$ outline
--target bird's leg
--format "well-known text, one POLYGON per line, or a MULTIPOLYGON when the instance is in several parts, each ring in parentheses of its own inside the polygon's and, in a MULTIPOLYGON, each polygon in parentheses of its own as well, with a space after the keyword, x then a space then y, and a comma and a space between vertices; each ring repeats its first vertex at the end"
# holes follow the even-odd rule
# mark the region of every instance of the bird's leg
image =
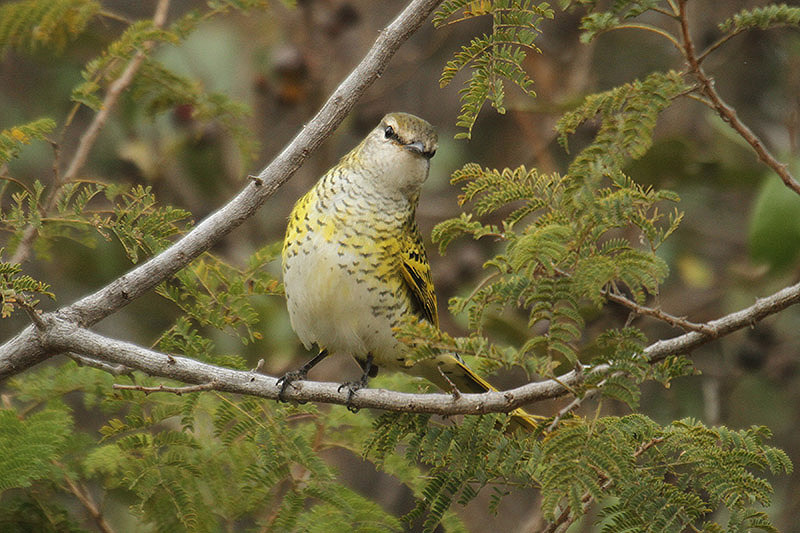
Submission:
POLYGON ((308 375, 308 371, 330 354, 327 349, 322 349, 316 356, 304 364, 300 369, 288 372, 278 379, 276 384, 280 389, 278 396, 279 401, 284 402, 284 395, 287 388, 293 381, 302 380, 308 375))
POLYGON ((442 370, 442 366, 440 364, 437 368, 439 372, 444 379, 450 387, 450 392, 454 399, 457 400, 461 397, 461 392, 458 388, 449 377, 446 372, 442 370))
POLYGON ((360 409, 351 405, 352 400, 356 391, 366 386, 369 378, 377 375, 378 367, 373 364, 373 358, 372 354, 368 354, 366 360, 362 363, 360 360, 359 363, 363 370, 361 378, 357 381, 346 382, 341 384, 338 389, 339 393, 345 388, 349 389, 346 404, 347 409, 354 413, 360 409))

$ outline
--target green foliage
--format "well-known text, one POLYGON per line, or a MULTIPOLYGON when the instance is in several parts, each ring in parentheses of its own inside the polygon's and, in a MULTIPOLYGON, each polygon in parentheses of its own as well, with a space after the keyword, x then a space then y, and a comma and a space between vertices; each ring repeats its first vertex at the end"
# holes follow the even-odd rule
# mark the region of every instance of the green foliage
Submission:
POLYGON ((488 100, 499 113, 505 113, 505 80, 510 81, 528 95, 535 95, 532 89, 533 81, 522 66, 528 51, 540 52, 534 43, 539 31, 538 27, 544 19, 553 18, 553 12, 547 3, 536 4, 530 0, 448 0, 443 3, 434 15, 433 23, 437 27, 483 16, 491 16, 492 32, 473 39, 468 46, 463 46, 445 66, 440 79, 440 86, 444 87, 450 84, 458 73, 469 67, 472 73, 466 87, 460 90, 462 105, 457 125, 467 130, 457 134, 456 138, 470 138, 473 126, 484 103, 488 100))
MULTIPOLYGON (((8 318, 16 308, 23 305, 31 308, 36 305, 37 300, 30 300, 29 294, 42 295, 54 299, 55 295, 51 292, 48 284, 21 273, 21 265, 0 261, 0 318, 8 318)), ((0 248, 0 259, 4 249, 0 248)))
MULTIPOLYGON (((582 33, 580 39, 582 43, 589 43, 599 35, 605 32, 625 27, 631 19, 635 18, 647 12, 652 11, 663 14, 670 13, 674 6, 662 0, 621 0, 613 2, 609 7, 603 3, 602 7, 608 10, 593 13, 599 3, 595 0, 562 0, 561 4, 565 9, 575 4, 582 6, 589 11, 581 20, 581 29, 582 33)), ((653 29, 653 27, 640 22, 636 27, 640 29, 653 29)))
MULTIPOLYGON (((99 93, 117 79, 137 54, 143 55, 137 76, 133 80, 129 97, 135 100, 138 108, 151 118, 174 109, 179 106, 187 106, 191 111, 191 118, 203 122, 217 122, 234 139, 244 157, 250 159, 257 153, 258 143, 243 124, 250 110, 246 106, 221 93, 207 93, 199 82, 173 72, 151 57, 150 50, 156 43, 178 45, 205 17, 196 17, 189 13, 168 30, 154 27, 152 21, 146 20, 131 24, 119 38, 111 43, 105 51, 87 64, 82 73, 84 81, 73 89, 71 99, 96 111, 102 107, 102 98, 99 93)), ((220 6, 214 13, 226 12, 224 7, 220 6)))
POLYGON ((769 5, 750 10, 746 9, 743 10, 719 24, 719 28, 723 33, 736 34, 749 29, 757 29, 764 30, 779 26, 796 26, 800 25, 800 8, 787 6, 786 4, 781 4, 777 5, 769 5))
MULTIPOLYGON (((56 127, 55 121, 45 118, 14 127, 10 129, 0 131, 0 165, 10 161, 18 156, 21 149, 21 145, 26 145, 36 140, 45 140, 47 135, 56 127)), ((0 192, 8 185, 4 184, 0 186, 0 192)))
POLYGON ((431 467, 419 503, 405 519, 425 518, 424 530, 433 531, 442 513, 455 501, 466 504, 485 488, 502 482, 540 488, 545 517, 552 521, 563 512, 581 516, 592 500, 599 502, 604 531, 628 531, 679 532, 700 520, 705 530, 738 531, 748 527, 776 531, 766 515, 756 507, 768 504, 772 489, 760 473, 791 473, 792 466, 785 453, 764 443, 771 435, 763 426, 737 431, 724 428, 709 428, 690 418, 663 427, 641 414, 588 420, 577 418, 562 421, 559 430, 540 440, 529 439, 522 441, 507 438, 497 426, 497 416, 466 417, 460 424, 445 427, 429 423, 428 416, 392 413, 381 416, 375 424, 375 433, 366 444, 365 454, 382 465, 394 449, 402 449, 409 463, 419 457, 431 467), (725 527, 713 521, 711 512, 723 508, 728 510, 725 527))
POLYGON ((530 335, 511 360, 526 365, 529 371, 550 375, 557 362, 563 359, 573 364, 578 360, 584 324, 580 307, 587 300, 596 307, 603 304, 606 290, 625 290, 641 303, 648 294, 655 294, 668 272, 667 265, 655 253, 662 242, 677 226, 682 216, 676 211, 665 217, 658 209, 660 202, 677 200, 674 194, 642 187, 620 172, 605 175, 605 186, 593 189, 581 180, 556 174, 544 175, 522 168, 500 171, 469 164, 453 174, 453 183, 463 183, 461 202, 473 202, 476 215, 490 215, 510 204, 514 207, 504 218, 502 226, 477 224, 467 215, 440 223, 434 230, 433 237, 442 250, 459 234, 469 234, 476 238, 490 235, 505 242, 505 250, 484 264, 494 273, 467 298, 455 298, 450 302, 453 312, 467 311, 470 329, 480 334, 489 312, 512 306, 527 311, 530 335), (622 228, 635 229, 638 237, 623 239, 617 236, 622 228), (517 229, 522 221, 528 226, 517 229))
POLYGON ((54 472, 54 463, 64 450, 67 438, 72 429, 72 422, 67 410, 63 405, 53 404, 40 412, 34 413, 22 420, 14 410, 6 409, 0 410, 0 448, 3 452, 0 456, 0 491, 30 486, 34 480, 51 477, 54 472))
MULTIPOLYGON (((98 235, 105 240, 117 239, 132 262, 138 262, 142 257, 151 255, 163 249, 171 242, 171 238, 185 230, 184 220, 191 214, 183 209, 158 205, 151 187, 138 186, 128 187, 91 181, 76 180, 62 185, 57 201, 47 216, 41 215, 48 211, 44 185, 36 180, 31 189, 24 189, 11 195, 12 202, 6 210, 0 211, 0 231, 12 232, 10 242, 13 246, 19 244, 28 226, 36 227, 41 243, 46 244, 57 238, 69 239, 86 246, 93 246, 98 235)), ((42 247, 39 253, 45 253, 46 248, 42 247)))
POLYGON ((60 53, 69 42, 81 34, 91 19, 99 13, 101 8, 100 3, 94 0, 21 0, 0 6, 0 54, 12 49, 19 50, 34 51, 40 48, 49 47, 60 53))
POLYGON ((65 476, 77 476, 135 502, 127 511, 143 523, 161 531, 215 531, 239 528, 244 524, 272 531, 337 531, 401 531, 400 523, 375 503, 337 482, 335 471, 317 455, 326 445, 325 430, 314 407, 292 407, 251 398, 237 399, 214 394, 146 395, 131 391, 113 391, 110 386, 112 380, 149 385, 153 380, 139 376, 113 378, 102 371, 69 363, 58 368, 49 366, 13 379, 5 399, 15 408, 0 410, 0 443, 5 453, 0 454, 0 524, 15 524, 14 529, 33 528, 42 513, 69 526, 69 514, 53 502, 71 496, 72 489, 63 482, 65 476), (86 409, 101 409, 108 418, 99 431, 75 426, 72 413, 61 400, 77 393, 87 399, 86 409), (39 497, 30 501, 7 489, 32 487, 39 497))
POLYGON ((252 159, 258 152, 259 145, 246 126, 247 118, 251 111, 247 106, 221 93, 207 93, 199 82, 185 78, 171 71, 157 61, 149 60, 142 64, 141 72, 131 90, 131 96, 148 116, 153 117, 181 106, 188 106, 191 110, 191 118, 202 123, 217 122, 234 140, 245 158, 252 159))
POLYGON ((588 497, 609 499, 601 511, 604 522, 603 531, 682 531, 697 520, 705 521, 703 528, 722 527, 710 520, 710 511, 725 507, 730 513, 727 531, 760 523, 763 530, 774 531, 765 514, 753 508, 769 500, 772 489, 764 478, 755 477, 754 472, 791 472, 791 465, 785 453, 763 443, 771 435, 763 426, 735 432, 726 428, 709 428, 694 420, 680 420, 663 428, 640 414, 624 417, 606 417, 591 423, 573 420, 544 442, 538 452, 535 476, 541 480, 544 512, 552 518, 566 508, 581 515, 588 497))
POLYGON ((675 71, 664 73, 652 73, 646 77, 610 90, 588 96, 579 107, 565 114, 559 119, 556 129, 559 134, 559 142, 568 150, 567 135, 574 133, 580 125, 599 116, 600 126, 593 142, 588 146, 573 160, 569 170, 571 174, 581 176, 622 168, 628 158, 640 158, 652 145, 652 134, 659 115, 674 99, 689 89, 681 74, 675 71))
POLYGON ((101 232, 109 230, 118 238, 130 260, 135 263, 140 260, 140 252, 148 255, 161 251, 170 243, 170 237, 182 233, 182 228, 177 224, 191 215, 187 211, 169 206, 158 206, 150 187, 136 186, 120 197, 120 201, 115 204, 112 216, 100 220, 100 225, 95 227, 101 232))
POLYGON ((507 438, 502 432, 502 418, 495 415, 467 417, 459 425, 447 427, 428 423, 429 417, 425 415, 397 414, 384 414, 375 423, 375 434, 365 445, 365 456, 373 456, 379 465, 386 461, 388 453, 402 442, 405 448, 405 459, 412 463, 418 459, 431 466, 416 507, 403 518, 409 523, 424 517, 423 531, 433 531, 453 502, 463 505, 475 498, 484 487, 500 482, 514 482, 521 473, 518 469, 529 459, 530 453, 522 442, 507 438))
POLYGON ((151 21, 143 20, 130 25, 117 40, 113 41, 101 55, 87 63, 82 75, 85 81, 74 88, 72 92, 72 99, 96 111, 102 107, 102 99, 98 92, 113 81, 119 78, 129 61, 133 59, 135 54, 145 54, 146 43, 165 42, 178 43, 177 35, 155 27, 151 21))
MULTIPOLYGON (((246 268, 237 268, 210 254, 205 254, 185 269, 179 272, 172 281, 161 285, 156 289, 157 293, 175 303, 182 311, 187 319, 191 319, 201 326, 211 326, 221 331, 234 330, 241 327, 243 331, 241 337, 244 342, 251 342, 261 338, 261 334, 253 328, 258 324, 259 317, 252 301, 253 295, 268 295, 281 294, 280 282, 264 267, 278 256, 281 243, 275 243, 264 247, 253 254, 249 260, 246 268)), ((192 350, 194 355, 201 358, 201 351, 192 350)), ((186 338, 188 331, 183 327, 184 332, 182 336, 186 338)))

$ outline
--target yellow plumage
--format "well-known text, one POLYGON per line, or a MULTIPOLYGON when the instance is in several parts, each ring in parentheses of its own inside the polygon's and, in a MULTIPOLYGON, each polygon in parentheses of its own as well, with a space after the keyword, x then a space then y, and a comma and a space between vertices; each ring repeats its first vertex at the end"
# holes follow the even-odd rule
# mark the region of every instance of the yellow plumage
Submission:
MULTIPOLYGON (((392 113, 384 117, 379 125, 354 149, 322 177, 312 189, 297 202, 289 218, 282 256, 284 284, 292 327, 307 349, 316 343, 321 353, 301 369, 284 377, 283 386, 304 376, 310 368, 329 353, 351 354, 366 372, 362 384, 380 368, 399 370, 425 378, 447 391, 453 383, 461 392, 485 392, 494 388, 467 367, 457 355, 445 354, 413 364, 406 359, 407 347, 395 338, 393 331, 407 317, 422 318, 438 326, 437 305, 429 265, 415 218, 420 188, 428 175, 429 161, 438 146, 437 134, 429 123, 410 114, 392 113)), ((514 424, 530 429, 536 426, 532 417, 520 409, 512 414, 514 424)))

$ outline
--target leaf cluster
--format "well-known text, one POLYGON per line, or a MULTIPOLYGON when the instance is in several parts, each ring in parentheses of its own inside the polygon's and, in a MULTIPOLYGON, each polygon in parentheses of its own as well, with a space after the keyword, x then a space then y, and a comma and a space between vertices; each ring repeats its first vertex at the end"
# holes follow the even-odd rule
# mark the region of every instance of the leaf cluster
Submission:
POLYGON ((751 528, 774 531, 767 516, 756 508, 769 501, 772 490, 767 481, 753 472, 790 472, 792 467, 785 453, 763 443, 770 435, 766 428, 758 427, 737 431, 724 428, 709 428, 693 419, 680 420, 664 427, 641 415, 631 415, 624 417, 606 417, 591 423, 574 419, 543 442, 536 455, 534 474, 541 482, 544 512, 552 519, 564 511, 582 515, 589 498, 606 501, 600 512, 604 531, 683 531, 692 524, 701 523, 700 531, 736 531, 751 528), (729 510, 727 523, 724 527, 714 521, 710 513, 721 508, 729 510))
MULTIPOLYGON (((95 246, 97 236, 108 241, 115 239, 120 243, 126 255, 133 262, 162 250, 170 243, 172 238, 186 230, 189 212, 175 207, 159 205, 150 186, 128 186, 84 180, 76 180, 63 185, 53 207, 49 209, 45 191, 45 185, 37 180, 29 187, 25 187, 12 193, 6 208, 0 210, 0 231, 10 232, 9 243, 14 247, 21 241, 28 227, 35 228, 40 238, 39 254, 46 255, 47 245, 57 239, 68 239, 85 246, 95 246)), ((0 193, 0 202, 5 195, 6 187, 0 193)))
POLYGON ((738 431, 708 427, 693 419, 684 419, 663 427, 641 414, 588 420, 576 418, 563 421, 558 430, 540 439, 515 440, 502 433, 501 419, 495 415, 468 417, 458 425, 443 426, 431 422, 429 416, 394 413, 386 413, 375 422, 375 434, 365 443, 365 454, 381 465, 399 448, 410 464, 419 458, 431 468, 416 508, 404 518, 410 521, 424 516, 424 531, 433 531, 445 510, 454 502, 465 504, 486 488, 494 490, 493 507, 510 486, 535 487, 541 491, 544 517, 552 521, 567 515, 582 516, 593 501, 600 502, 601 531, 630 531, 679 532, 699 523, 702 531, 776 530, 760 507, 768 504, 773 489, 759 473, 790 473, 793 466, 784 452, 764 443, 772 436, 764 426, 738 431), (724 525, 716 521, 712 513, 726 508, 724 525))
MULTIPOLYGON (((217 394, 145 395, 130 391, 111 391, 109 374, 69 363, 59 368, 44 368, 12 381, 9 399, 15 409, 0 409, 0 442, 3 446, 0 476, 0 523, 29 528, 43 511, 52 516, 69 516, 63 499, 79 484, 65 481, 82 479, 135 502, 125 511, 160 531, 216 531, 227 529, 282 531, 400 531, 400 523, 374 503, 338 482, 334 469, 319 457, 319 448, 324 445, 324 429, 314 408, 289 406, 252 399, 227 398, 217 394), (80 393, 86 410, 101 411, 107 422, 89 432, 75 424, 75 414, 64 404, 64 396, 80 393), (11 489, 29 489, 16 501, 11 489), (24 496, 36 493, 30 501, 24 496)), ((153 380, 133 376, 117 379, 148 386, 153 380)))
MULTIPOLYGON (((56 123, 50 119, 44 118, 24 124, 5 130, 0 131, 0 165, 4 164, 19 156, 22 145, 27 145, 34 141, 45 140, 55 127, 56 123)), ((0 187, 0 192, 8 185, 4 182, 0 187)))
POLYGON ((568 136, 576 132, 579 126, 596 118, 600 124, 593 142, 579 153, 571 163, 569 173, 578 176, 587 176, 623 167, 629 159, 637 159, 644 155, 651 146, 653 133, 659 114, 671 104, 674 99, 686 93, 690 89, 680 72, 670 71, 665 73, 657 72, 651 73, 642 80, 636 80, 607 91, 587 96, 579 106, 561 117, 556 126, 560 144, 568 151, 568 136))
POLYGON ((736 34, 751 29, 756 29, 765 30, 776 27, 783 26, 800 26, 800 8, 796 7, 788 6, 784 4, 775 5, 773 4, 749 10, 745 9, 733 16, 720 23, 718 27, 723 33, 736 34))
MULTIPOLYGON (((456 236, 466 234, 478 238, 491 236, 503 243, 503 250, 483 265, 492 272, 485 282, 468 296, 453 298, 450 303, 453 312, 467 312, 470 328, 480 335, 491 312, 517 308, 527 314, 526 326, 530 333, 511 359, 524 365, 530 371, 549 376, 557 361, 578 362, 585 323, 582 307, 587 304, 597 307, 603 304, 607 290, 624 291, 640 302, 657 291, 668 272, 667 264, 655 253, 661 243, 677 226, 681 215, 676 211, 664 216, 659 204, 678 199, 674 194, 640 186, 619 171, 605 175, 604 186, 594 189, 572 175, 544 174, 522 167, 500 171, 469 164, 453 174, 452 182, 462 184, 461 203, 472 202, 476 216, 503 213, 502 224, 487 224, 474 220, 471 213, 440 223, 434 230, 433 237, 443 251, 456 236)), ((629 341, 639 338, 631 329, 629 341)))
MULTIPOLYGON (((50 290, 49 285, 30 276, 22 273, 22 265, 9 263, 0 260, 0 319, 8 318, 18 307, 26 306, 31 310, 39 301, 30 299, 31 295, 46 296, 54 300, 55 296, 50 290)), ((0 247, 0 259, 4 250, 0 247)))
MULTIPOLYGON (((245 343, 261 339, 261 333, 255 329, 259 321, 259 314, 253 302, 254 296, 283 294, 280 283, 266 268, 280 253, 280 242, 266 246, 252 254, 244 268, 234 266, 209 253, 194 261, 185 269, 177 273, 173 279, 157 287, 156 292, 176 305, 183 313, 179 321, 191 321, 201 326, 209 326, 221 331, 240 332, 236 334, 245 343)), ((184 326, 167 332, 162 342, 176 334, 183 338, 191 338, 190 332, 184 326)), ((201 350, 189 350, 195 358, 206 359, 201 350)), ((186 346, 177 353, 186 353, 186 346)))
MULTIPOLYGON (((405 460, 412 464, 419 460, 430 467, 426 481, 419 491, 417 506, 403 518, 409 524, 423 518, 423 530, 433 531, 454 502, 464 505, 476 497, 481 490, 488 486, 496 487, 504 483, 527 483, 517 478, 525 475, 518 469, 530 459, 530 451, 520 441, 509 438, 502 433, 504 417, 496 415, 466 417, 459 425, 445 426, 430 423, 430 416, 401 413, 387 413, 377 419, 374 426, 374 434, 364 444, 364 455, 382 465, 397 446, 403 443, 405 460)), ((499 503, 499 496, 492 505, 499 503)))
POLYGON ((533 81, 521 65, 530 51, 539 52, 534 42, 539 32, 539 26, 543 20, 553 18, 553 12, 547 3, 536 3, 530 0, 446 0, 434 14, 433 23, 438 27, 484 16, 492 18, 492 32, 475 38, 467 45, 463 46, 445 66, 440 79, 440 86, 444 87, 450 84, 459 72, 469 68, 472 76, 460 92, 462 107, 456 124, 466 130, 457 134, 456 138, 470 138, 473 126, 481 109, 487 100, 500 113, 505 113, 505 80, 510 81, 530 97, 536 95, 532 89, 533 81))
POLYGON ((7 3, 0 7, 0 54, 12 49, 18 49, 32 52, 40 48, 48 47, 58 52, 62 52, 69 42, 82 33, 88 24, 101 11, 101 4, 95 0, 21 0, 7 3))

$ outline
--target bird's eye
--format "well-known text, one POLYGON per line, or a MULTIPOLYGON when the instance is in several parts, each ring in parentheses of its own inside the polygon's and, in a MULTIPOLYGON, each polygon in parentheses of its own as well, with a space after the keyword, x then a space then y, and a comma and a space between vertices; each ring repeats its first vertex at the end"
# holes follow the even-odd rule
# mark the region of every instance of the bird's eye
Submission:
POLYGON ((384 129, 385 134, 385 138, 388 139, 395 137, 395 133, 393 128, 390 126, 386 126, 385 131, 384 129))

